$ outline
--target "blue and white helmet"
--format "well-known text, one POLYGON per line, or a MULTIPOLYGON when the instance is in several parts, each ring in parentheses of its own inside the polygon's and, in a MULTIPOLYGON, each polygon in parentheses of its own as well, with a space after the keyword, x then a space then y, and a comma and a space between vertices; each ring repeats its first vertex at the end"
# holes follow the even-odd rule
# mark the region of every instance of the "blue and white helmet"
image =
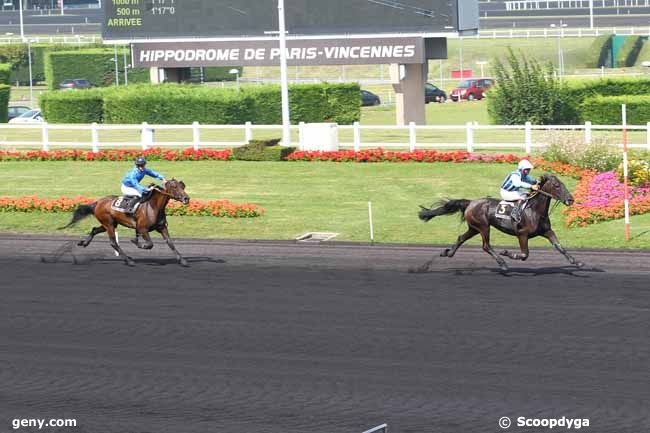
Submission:
POLYGON ((531 162, 525 159, 522 159, 518 164, 518 170, 521 171, 525 170, 527 169, 532 170, 534 167, 531 162))

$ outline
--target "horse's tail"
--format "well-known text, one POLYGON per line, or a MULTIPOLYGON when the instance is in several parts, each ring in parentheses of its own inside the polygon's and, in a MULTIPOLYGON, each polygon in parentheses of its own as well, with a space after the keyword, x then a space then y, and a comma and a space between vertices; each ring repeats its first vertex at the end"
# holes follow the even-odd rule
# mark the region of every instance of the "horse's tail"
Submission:
POLYGON ((66 225, 62 227, 58 228, 58 230, 65 229, 77 223, 81 220, 89 216, 94 214, 94 212, 97 202, 87 205, 81 205, 76 208, 73 214, 71 221, 66 225))
POLYGON ((444 200, 439 203, 439 207, 435 208, 426 208, 422 206, 418 215, 421 220, 426 222, 437 216, 452 214, 457 212, 461 212, 461 221, 464 221, 464 213, 466 209, 470 204, 470 200, 464 199, 451 199, 449 200, 444 200))

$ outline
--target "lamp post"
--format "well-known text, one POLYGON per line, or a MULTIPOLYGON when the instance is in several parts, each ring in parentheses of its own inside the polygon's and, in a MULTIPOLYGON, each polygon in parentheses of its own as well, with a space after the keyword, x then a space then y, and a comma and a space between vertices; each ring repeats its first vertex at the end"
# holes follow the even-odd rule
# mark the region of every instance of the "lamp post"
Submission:
POLYGON ((288 74, 287 67, 286 44, 286 32, 284 6, 284 0, 278 0, 279 34, 280 61, 281 83, 282 118, 282 130, 283 146, 290 146, 291 141, 290 128, 290 120, 288 90, 288 74))
POLYGON ((561 47, 561 39, 562 29, 569 25, 565 24, 560 20, 559 25, 553 24, 550 25, 551 28, 557 28, 557 39, 558 61, 558 76, 561 77, 564 75, 564 66, 563 55, 561 47))
POLYGON ((25 40, 24 31, 23 12, 23 5, 22 0, 19 0, 19 13, 20 29, 21 41, 24 42, 25 40))
POLYGON ((232 74, 236 75, 237 92, 239 93, 240 91, 239 71, 239 69, 235 68, 234 68, 230 70, 229 73, 232 74))

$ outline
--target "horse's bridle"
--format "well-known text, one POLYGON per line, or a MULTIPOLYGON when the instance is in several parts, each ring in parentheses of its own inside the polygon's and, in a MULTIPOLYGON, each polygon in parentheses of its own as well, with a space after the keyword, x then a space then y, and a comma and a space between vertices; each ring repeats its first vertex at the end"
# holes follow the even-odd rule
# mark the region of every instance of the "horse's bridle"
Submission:
POLYGON ((155 188, 156 191, 165 196, 167 196, 177 201, 182 202, 182 199, 180 199, 177 197, 167 192, 156 185, 155 188))

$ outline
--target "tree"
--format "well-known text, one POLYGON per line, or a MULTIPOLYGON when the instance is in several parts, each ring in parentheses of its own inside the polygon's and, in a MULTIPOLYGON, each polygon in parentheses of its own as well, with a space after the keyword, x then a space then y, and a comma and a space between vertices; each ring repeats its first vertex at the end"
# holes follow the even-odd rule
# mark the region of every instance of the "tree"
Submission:
POLYGON ((496 86, 490 90, 488 100, 488 112, 492 121, 498 124, 522 124, 529 122, 536 124, 561 124, 573 121, 566 86, 562 81, 555 77, 552 65, 541 66, 535 59, 529 59, 522 53, 516 54, 509 48, 505 66, 498 58, 494 62, 494 70, 496 81, 496 86))

